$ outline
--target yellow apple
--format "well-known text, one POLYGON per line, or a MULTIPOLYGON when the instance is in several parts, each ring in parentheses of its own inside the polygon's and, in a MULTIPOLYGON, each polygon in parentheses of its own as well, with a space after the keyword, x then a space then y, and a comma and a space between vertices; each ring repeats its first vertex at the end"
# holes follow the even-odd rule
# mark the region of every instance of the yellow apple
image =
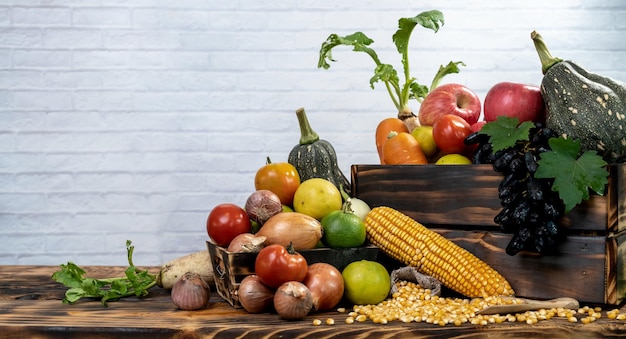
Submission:
POLYGON ((425 156, 429 158, 433 156, 437 153, 438 149, 433 136, 433 126, 422 125, 415 128, 410 132, 418 142, 425 156))
POLYGON ((458 154, 448 154, 443 156, 437 160, 436 165, 457 165, 472 164, 472 161, 468 158, 462 155, 458 154))

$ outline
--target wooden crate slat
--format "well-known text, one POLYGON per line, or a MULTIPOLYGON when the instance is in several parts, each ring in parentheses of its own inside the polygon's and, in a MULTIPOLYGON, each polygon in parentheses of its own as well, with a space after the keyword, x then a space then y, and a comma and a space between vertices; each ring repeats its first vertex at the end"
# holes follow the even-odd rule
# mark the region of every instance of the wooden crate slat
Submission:
POLYGON ((511 284, 517 296, 530 298, 545 299, 560 297, 573 297, 585 302, 594 303, 606 303, 615 304, 617 300, 617 286, 606 282, 611 280, 615 281, 616 271, 615 258, 617 247, 615 242, 607 242, 604 237, 593 237, 571 236, 560 246, 558 255, 542 256, 530 253, 519 253, 513 257, 503 251, 512 236, 484 231, 470 231, 446 229, 433 229, 486 262, 503 275, 511 284))
POLYGON ((615 165, 610 167, 610 175, 607 195, 607 199, 609 203, 608 215, 608 219, 609 230, 612 232, 618 233, 626 230, 626 187, 626 167, 622 165, 616 166, 615 165))
MULTIPOLYGON (((351 171, 353 195, 363 200, 372 206, 388 206, 399 210, 426 225, 474 226, 499 228, 492 220, 502 208, 496 191, 503 175, 494 171, 490 165, 447 166, 431 165, 409 165, 405 166, 389 165, 352 165, 351 171)), ((572 231, 603 232, 620 229, 625 229, 626 213, 625 199, 617 200, 624 195, 624 165, 612 165, 611 172, 616 174, 605 196, 592 195, 590 199, 575 207, 570 213, 559 220, 560 224, 572 231), (611 213, 608 205, 618 209, 611 213)))

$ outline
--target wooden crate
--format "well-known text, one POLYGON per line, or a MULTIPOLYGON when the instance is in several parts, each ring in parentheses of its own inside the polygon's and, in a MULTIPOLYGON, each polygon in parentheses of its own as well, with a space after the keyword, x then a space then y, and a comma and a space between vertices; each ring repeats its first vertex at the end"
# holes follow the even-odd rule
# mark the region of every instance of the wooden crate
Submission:
MULTIPOLYGON (((257 253, 236 253, 228 252, 225 248, 218 246, 212 242, 207 241, 207 246, 210 256, 214 274, 217 291, 220 296, 236 308, 242 308, 237 295, 237 291, 242 280, 249 275, 254 274, 254 265, 257 253)), ((320 248, 299 251, 305 258, 309 265, 314 263, 323 262, 331 264, 341 271, 351 262, 359 260, 377 260, 379 249, 375 246, 363 246, 365 247, 342 249, 320 248)))
POLYGON ((546 299, 558 297, 573 297, 582 302, 601 304, 618 304, 623 300, 626 292, 625 264, 626 246, 626 199, 623 186, 626 182, 626 165, 610 165, 609 183, 604 196, 594 195, 562 218, 558 223, 567 229, 567 239, 559 246, 556 254, 543 256, 524 252, 509 257, 504 251, 512 235, 502 233, 493 219, 501 208, 496 189, 503 175, 495 172, 490 165, 460 165, 450 166, 428 165, 407 166, 353 165, 351 169, 353 195, 373 206, 388 206, 399 210, 465 248, 488 263, 508 279, 519 297, 546 299))

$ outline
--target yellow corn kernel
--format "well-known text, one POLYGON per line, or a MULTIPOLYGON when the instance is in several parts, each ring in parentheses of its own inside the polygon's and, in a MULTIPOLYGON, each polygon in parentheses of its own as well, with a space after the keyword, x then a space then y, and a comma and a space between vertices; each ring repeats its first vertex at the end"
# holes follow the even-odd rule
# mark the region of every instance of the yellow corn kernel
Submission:
POLYGON ((334 319, 332 318, 327 318, 325 322, 327 326, 328 325, 334 325, 334 319))
POLYGON ((321 320, 317 319, 314 319, 312 322, 314 326, 317 326, 321 325, 321 320))
POLYGON ((371 243, 377 246, 389 256, 408 265, 416 267, 423 273, 435 277, 445 286, 468 297, 484 297, 502 295, 513 295, 514 291, 507 280, 487 264, 466 250, 437 233, 428 229, 408 216, 394 209, 387 207, 375 207, 367 216, 365 221, 367 237, 371 243))

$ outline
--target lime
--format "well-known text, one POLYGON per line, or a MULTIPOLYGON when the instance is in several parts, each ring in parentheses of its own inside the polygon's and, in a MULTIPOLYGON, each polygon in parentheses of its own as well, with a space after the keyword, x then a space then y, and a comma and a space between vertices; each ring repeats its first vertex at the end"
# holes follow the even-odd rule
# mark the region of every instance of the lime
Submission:
POLYGON ((310 216, 320 221, 324 216, 333 211, 342 209, 342 198, 340 193, 336 186, 331 182, 325 179, 319 178, 311 178, 301 183, 295 193, 294 198, 293 207, 296 212, 302 213, 310 216))
POLYGON ((455 165, 468 164, 472 164, 472 161, 468 158, 462 155, 458 154, 446 154, 438 159, 435 164, 438 165, 455 165))
POLYGON ((326 245, 331 248, 348 248, 361 246, 365 243, 366 237, 366 231, 364 222, 360 217, 353 213, 345 210, 347 205, 349 208, 349 204, 344 205, 344 210, 333 211, 322 218, 321 222, 323 229, 323 240, 326 245))
POLYGON ((372 305, 380 303, 387 298, 391 288, 391 282, 389 273, 383 265, 375 261, 362 260, 353 262, 346 266, 342 272, 344 280, 344 294, 349 301, 356 305, 372 305))
POLYGON ((254 220, 250 219, 251 225, 251 233, 255 234, 256 233, 260 230, 261 226, 262 225, 258 222, 254 220))
POLYGON ((423 126, 419 126, 413 129, 411 133, 418 142, 425 156, 429 158, 433 156, 437 153, 438 149, 433 136, 433 127, 424 125, 423 126))

